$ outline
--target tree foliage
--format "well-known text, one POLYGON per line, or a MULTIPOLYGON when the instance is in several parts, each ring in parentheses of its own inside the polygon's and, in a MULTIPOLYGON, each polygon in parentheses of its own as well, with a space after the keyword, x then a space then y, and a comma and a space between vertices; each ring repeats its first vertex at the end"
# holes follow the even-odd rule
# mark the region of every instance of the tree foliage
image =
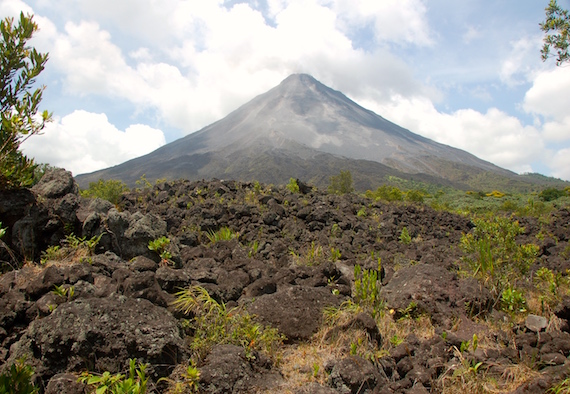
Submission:
POLYGON ((551 0, 546 10, 546 18, 544 22, 540 23, 541 30, 546 34, 544 38, 544 44, 541 52, 543 61, 548 59, 551 55, 551 51, 555 51, 557 55, 556 64, 560 65, 565 62, 570 61, 569 47, 570 39, 569 35, 570 25, 570 16, 569 11, 562 8, 558 5, 556 0, 551 0))
POLYGON ((17 25, 14 22, 14 18, 4 18, 0 24, 0 175, 0 188, 14 188, 31 185, 33 181, 35 165, 32 159, 27 158, 20 150, 21 143, 31 136, 40 133, 51 116, 47 111, 42 111, 41 116, 37 115, 44 87, 32 89, 36 79, 43 70, 49 55, 40 53, 36 49, 26 45, 38 28, 32 16, 21 13, 17 25))
POLYGON ((330 184, 328 188, 329 193, 336 194, 343 194, 350 193, 354 191, 352 175, 351 175, 350 171, 343 171, 341 170, 339 175, 330 177, 330 184))

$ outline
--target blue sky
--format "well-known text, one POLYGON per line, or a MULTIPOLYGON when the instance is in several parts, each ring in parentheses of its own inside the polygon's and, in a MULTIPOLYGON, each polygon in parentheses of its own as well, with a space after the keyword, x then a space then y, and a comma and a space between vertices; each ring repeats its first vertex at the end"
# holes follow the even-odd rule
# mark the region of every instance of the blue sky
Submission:
MULTIPOLYGON (((140 0, 0 0, 0 17, 16 16, 21 11, 33 13, 41 29, 32 44, 51 55, 39 82, 47 86, 42 105, 55 114, 43 135, 26 140, 24 151, 41 162, 64 167, 77 174, 111 166, 143 154, 216 121, 260 93, 267 91, 292 73, 305 72, 384 117, 419 134, 468 151, 484 159, 517 172, 537 172, 570 180, 570 64, 557 68, 553 60, 542 62, 540 56, 543 35, 537 24, 543 20, 547 0, 505 0, 494 2, 479 0, 260 0, 256 1, 140 0)), ((561 7, 570 8, 570 0, 558 0, 561 7)))

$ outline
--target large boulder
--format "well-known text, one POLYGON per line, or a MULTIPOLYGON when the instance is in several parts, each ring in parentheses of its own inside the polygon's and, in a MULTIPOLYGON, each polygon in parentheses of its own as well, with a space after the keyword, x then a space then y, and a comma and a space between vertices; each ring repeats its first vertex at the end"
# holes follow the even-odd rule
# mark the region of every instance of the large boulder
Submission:
POLYGON ((36 369, 36 373, 46 381, 53 375, 64 372, 87 370, 119 372, 128 364, 128 358, 136 358, 142 362, 148 362, 156 366, 154 372, 159 376, 166 376, 169 368, 182 361, 185 356, 184 344, 179 332, 176 319, 166 309, 156 306, 144 299, 134 299, 116 295, 112 295, 106 298, 97 298, 81 299, 58 306, 54 312, 45 318, 33 320, 20 340, 11 347, 8 365, 25 356, 36 369))
POLYGON ((247 357, 243 348, 232 345, 216 345, 212 350, 205 360, 204 364, 200 369, 200 380, 201 392, 210 394, 243 393, 258 392, 256 390, 268 385, 268 380, 275 382, 280 380, 281 376, 270 370, 271 364, 262 357, 247 357))
POLYGON ((46 198, 54 199, 62 197, 68 194, 79 194, 79 189, 71 173, 61 168, 56 168, 47 171, 36 185, 32 189, 33 192, 46 198))
POLYGON ((132 214, 128 212, 118 212, 114 207, 108 211, 106 219, 106 229, 108 233, 105 236, 111 239, 111 250, 118 254, 124 259, 129 260, 137 256, 144 256, 153 259, 157 259, 158 255, 148 249, 148 242, 167 235, 167 225, 165 221, 153 214, 144 214, 140 212, 136 212, 132 214))
POLYGON ((402 268, 395 272, 387 285, 383 287, 380 294, 386 301, 387 305, 395 310, 397 316, 408 313, 424 313, 429 315, 435 324, 447 328, 451 325, 454 317, 470 314, 474 315, 489 310, 492 303, 492 298, 488 290, 482 286, 474 279, 461 279, 455 274, 439 266, 419 263, 402 268))
POLYGON ((261 322, 275 327, 286 336, 289 341, 307 340, 318 330, 322 323, 323 309, 328 306, 338 306, 345 298, 334 294, 329 288, 323 287, 292 286, 271 294, 266 294, 259 297, 249 306, 248 311, 258 316, 261 322))

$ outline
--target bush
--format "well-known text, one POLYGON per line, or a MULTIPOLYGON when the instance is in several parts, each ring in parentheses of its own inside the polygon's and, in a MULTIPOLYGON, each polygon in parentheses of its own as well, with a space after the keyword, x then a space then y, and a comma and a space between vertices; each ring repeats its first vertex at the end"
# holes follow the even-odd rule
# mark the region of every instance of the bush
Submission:
POLYGON ((567 191, 554 188, 547 188, 539 193, 538 195, 539 199, 546 202, 553 201, 559 198, 566 196, 566 192, 567 191))
POLYGON ((97 182, 90 182, 88 189, 81 191, 81 196, 89 198, 99 198, 107 200, 116 205, 120 202, 122 194, 129 191, 129 189, 125 183, 121 181, 117 180, 109 180, 105 181, 101 179, 97 182))
POLYGON ((0 122, 0 189, 27 187, 33 185, 36 166, 33 160, 26 157, 20 150, 20 145, 28 138, 33 135, 39 134, 51 117, 47 111, 43 111, 39 117, 37 116, 38 108, 42 98, 44 87, 37 88, 32 93, 31 89, 37 77, 43 70, 49 55, 39 53, 33 48, 26 45, 38 28, 37 24, 32 20, 32 16, 21 13, 19 18, 18 25, 14 25, 14 18, 5 18, 0 24, 0 122))
POLYGON ((292 193, 299 193, 300 190, 296 179, 294 178, 290 178, 290 180, 286 187, 292 193))
POLYGON ((173 303, 174 308, 188 315, 192 313, 193 319, 188 324, 193 332, 193 338, 190 347, 194 351, 194 355, 198 361, 205 357, 213 346, 217 344, 231 344, 243 347, 247 355, 252 356, 254 351, 264 351, 272 356, 285 338, 274 328, 264 327, 254 321, 253 317, 246 312, 236 309, 227 310, 225 303, 219 303, 211 297, 207 290, 199 286, 194 286, 176 293, 177 298, 173 303))
POLYGON ((474 219, 475 228, 472 233, 463 235, 461 239, 461 246, 466 255, 463 260, 469 264, 474 276, 478 277, 484 282, 490 282, 495 295, 504 287, 527 274, 531 265, 535 260, 540 249, 537 245, 531 244, 518 245, 516 241, 517 235, 524 233, 524 228, 519 225, 518 221, 512 221, 508 218, 495 216, 490 219, 474 219))
POLYGON ((338 194, 340 195, 350 193, 354 191, 352 175, 351 175, 350 171, 343 171, 341 170, 339 175, 330 177, 330 184, 328 188, 328 192, 332 194, 338 194))

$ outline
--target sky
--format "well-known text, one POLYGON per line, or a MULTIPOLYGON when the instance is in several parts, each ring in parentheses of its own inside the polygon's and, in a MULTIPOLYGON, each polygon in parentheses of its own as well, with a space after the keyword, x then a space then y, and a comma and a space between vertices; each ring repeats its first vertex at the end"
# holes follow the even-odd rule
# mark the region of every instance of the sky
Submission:
MULTIPOLYGON (((68 169, 75 175, 109 167, 142 155, 219 120, 249 100, 275 86, 292 73, 306 73, 394 123, 433 140, 465 150, 481 158, 518 173, 536 172, 570 181, 570 64, 557 68, 554 58, 543 63, 540 53, 543 37, 538 24, 545 19, 546 0, 257 0, 0 0, 0 17, 17 16, 22 11, 33 15, 40 28, 30 44, 50 57, 37 82, 46 86, 41 108, 53 112, 53 121, 46 126, 42 135, 30 138, 22 145, 25 153, 40 162, 68 169)), ((570 9, 570 0, 558 0, 562 8, 570 9)))

